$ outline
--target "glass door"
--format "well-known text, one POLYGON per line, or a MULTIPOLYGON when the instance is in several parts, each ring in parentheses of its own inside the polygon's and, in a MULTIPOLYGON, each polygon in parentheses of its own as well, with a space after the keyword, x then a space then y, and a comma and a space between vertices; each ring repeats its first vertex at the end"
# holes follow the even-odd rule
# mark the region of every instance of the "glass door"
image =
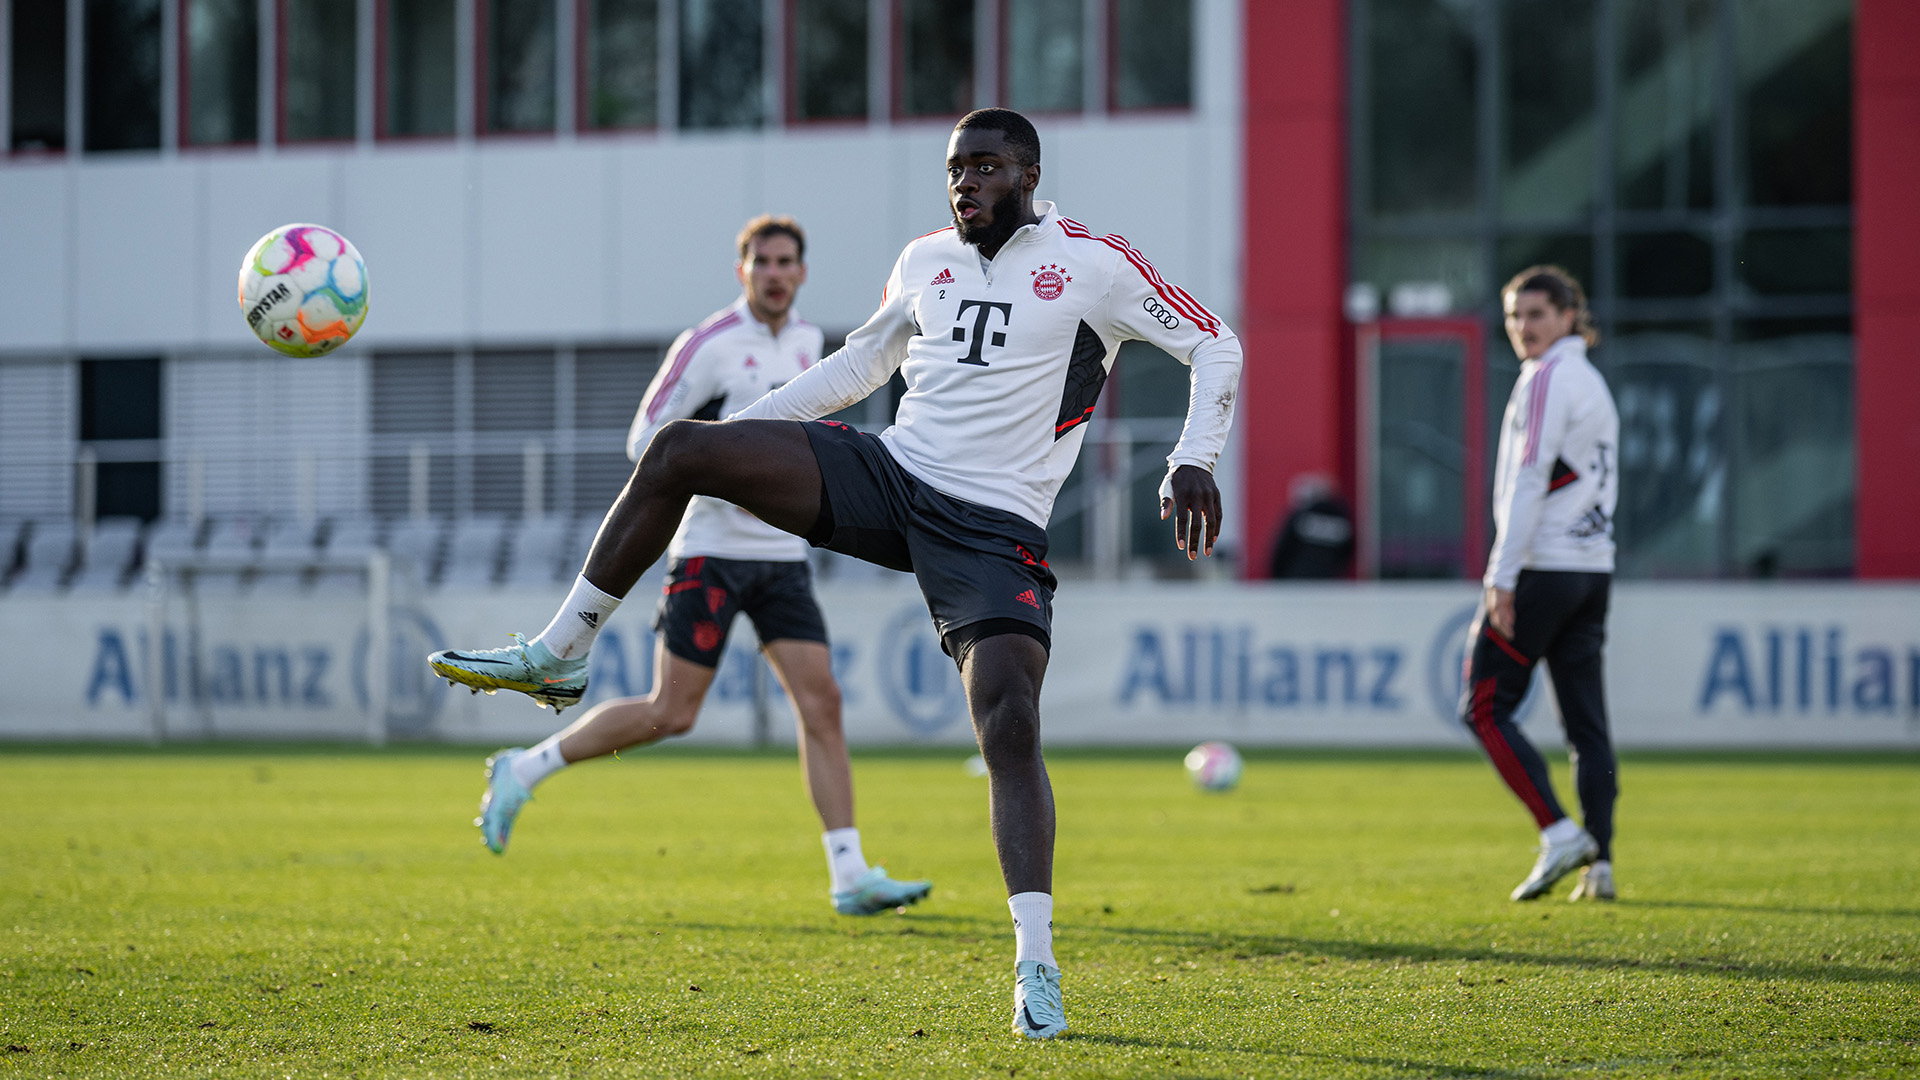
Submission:
POLYGON ((1469 319, 1387 319, 1360 327, 1356 337, 1359 383, 1358 464, 1362 491, 1359 510, 1359 576, 1388 579, 1450 579, 1478 577, 1484 569, 1487 541, 1483 406, 1483 333, 1478 323, 1469 319))

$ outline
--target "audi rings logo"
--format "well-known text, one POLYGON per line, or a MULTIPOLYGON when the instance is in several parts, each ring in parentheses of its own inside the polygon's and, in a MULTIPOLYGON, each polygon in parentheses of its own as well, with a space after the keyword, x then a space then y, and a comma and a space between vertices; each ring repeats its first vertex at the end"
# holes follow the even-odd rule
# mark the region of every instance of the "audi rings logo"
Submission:
POLYGON ((917 735, 933 736, 965 714, 965 695, 955 666, 945 654, 933 632, 925 608, 909 604, 888 621, 881 636, 878 674, 886 701, 897 718, 917 735))
POLYGON ((1142 308, 1164 327, 1169 330, 1177 329, 1180 324, 1180 318, 1172 311, 1154 297, 1150 296, 1143 300, 1142 308))

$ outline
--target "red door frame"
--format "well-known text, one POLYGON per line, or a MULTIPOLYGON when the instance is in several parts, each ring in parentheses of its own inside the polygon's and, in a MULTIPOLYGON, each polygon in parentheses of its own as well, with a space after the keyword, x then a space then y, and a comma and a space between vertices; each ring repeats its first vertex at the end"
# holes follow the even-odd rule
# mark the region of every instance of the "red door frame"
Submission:
POLYGON ((1355 517, 1360 546, 1356 561, 1356 575, 1366 579, 1377 575, 1377 546, 1375 538, 1373 461, 1376 449, 1373 381, 1376 377, 1375 350, 1382 341, 1447 340, 1459 342, 1463 350, 1462 396, 1463 440, 1462 476, 1464 573, 1475 581, 1483 574, 1488 553, 1485 433, 1485 330, 1480 320, 1458 317, 1388 318, 1357 327, 1355 338, 1356 405, 1355 438, 1356 484, 1355 517))

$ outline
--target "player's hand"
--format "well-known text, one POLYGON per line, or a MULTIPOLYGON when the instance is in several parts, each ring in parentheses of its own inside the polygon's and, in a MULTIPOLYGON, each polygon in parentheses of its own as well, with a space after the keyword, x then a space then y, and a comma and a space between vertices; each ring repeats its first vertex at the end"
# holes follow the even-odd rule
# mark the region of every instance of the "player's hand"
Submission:
POLYGON ((1202 555, 1211 555, 1220 529, 1221 499, 1211 472, 1193 465, 1182 465, 1173 470, 1162 493, 1161 519, 1173 518, 1175 546, 1184 550, 1191 561, 1202 555))
POLYGON ((1488 587, 1485 591, 1485 605, 1486 619, 1496 632, 1509 641, 1513 641, 1515 618, 1514 591, 1495 587, 1488 587))

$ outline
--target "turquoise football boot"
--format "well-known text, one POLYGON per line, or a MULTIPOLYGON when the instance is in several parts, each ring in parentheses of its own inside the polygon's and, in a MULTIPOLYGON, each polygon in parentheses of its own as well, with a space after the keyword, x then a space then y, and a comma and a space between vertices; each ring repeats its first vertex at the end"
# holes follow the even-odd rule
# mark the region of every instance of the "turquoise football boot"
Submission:
POLYGON ((864 916, 917 903, 929 895, 932 887, 930 880, 897 881, 888 877, 882 867, 872 866, 855 883, 851 889, 831 893, 832 902, 836 911, 843 915, 864 916))
POLYGON ((524 748, 509 748, 498 752, 486 760, 488 787, 480 802, 480 816, 473 822, 481 829, 483 842, 494 854, 504 854, 517 813, 532 797, 530 791, 517 779, 511 767, 514 760, 526 752, 524 748))
POLYGON ((507 689, 527 694, 543 707, 551 706, 558 713, 582 700, 587 684, 587 658, 583 656, 570 660, 559 659, 537 642, 529 643, 520 634, 513 634, 514 645, 497 649, 470 651, 443 650, 429 655, 429 665, 436 675, 467 686, 475 693, 507 689))
POLYGON ((1012 1026, 1015 1033, 1030 1039, 1040 1040, 1051 1039, 1066 1033, 1067 1025, 1060 985, 1061 973, 1058 968, 1036 961, 1017 962, 1012 1026))

